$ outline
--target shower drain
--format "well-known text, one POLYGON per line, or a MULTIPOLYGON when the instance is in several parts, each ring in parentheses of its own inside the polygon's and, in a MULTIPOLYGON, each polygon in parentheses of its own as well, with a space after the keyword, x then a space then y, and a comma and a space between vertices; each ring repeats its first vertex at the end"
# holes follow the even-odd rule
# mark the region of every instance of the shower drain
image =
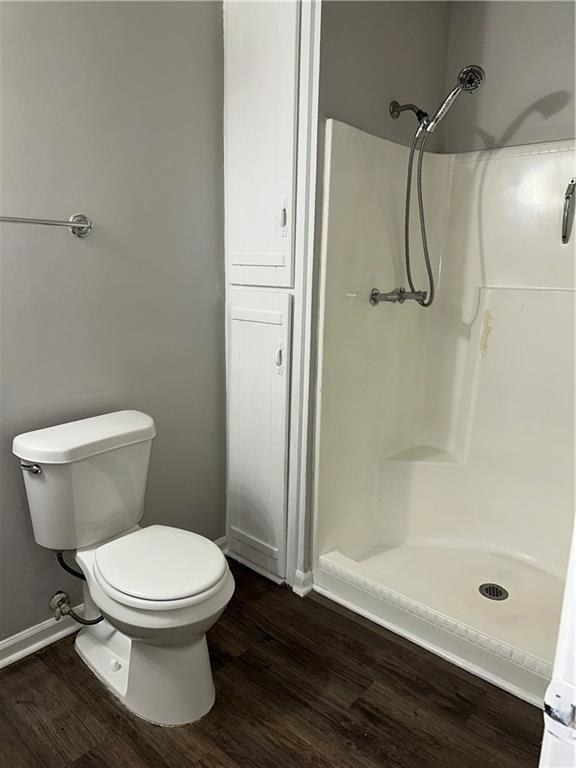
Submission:
POLYGON ((508 591, 503 587, 495 583, 485 583, 480 585, 479 590, 482 595, 483 596, 491 600, 500 601, 507 599, 509 595, 508 591))

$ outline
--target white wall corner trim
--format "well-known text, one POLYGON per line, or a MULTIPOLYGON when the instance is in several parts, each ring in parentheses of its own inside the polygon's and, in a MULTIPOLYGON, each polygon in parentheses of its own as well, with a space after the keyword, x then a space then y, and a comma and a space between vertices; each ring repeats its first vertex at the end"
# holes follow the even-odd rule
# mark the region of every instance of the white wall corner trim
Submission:
POLYGON ((305 572, 297 570, 294 577, 293 592, 301 597, 305 597, 313 588, 313 577, 311 569, 305 572))
POLYGON ((308 537, 307 483, 311 362, 313 342, 312 335, 316 175, 316 159, 318 136, 318 117, 320 69, 321 15, 322 3, 318 0, 307 0, 301 4, 300 33, 300 64, 299 83, 297 177, 295 237, 295 257, 296 261, 292 368, 293 374, 290 413, 290 430, 287 533, 287 559, 286 580, 289 585, 296 586, 297 573, 305 571, 309 566, 308 537))
MULTIPOLYGON (((58 621, 51 618, 26 629, 19 633, 0 641, 0 669, 10 665, 39 650, 73 633, 82 627, 69 617, 65 617, 58 621)), ((76 605, 73 609, 81 615, 83 610, 83 604, 76 605)))

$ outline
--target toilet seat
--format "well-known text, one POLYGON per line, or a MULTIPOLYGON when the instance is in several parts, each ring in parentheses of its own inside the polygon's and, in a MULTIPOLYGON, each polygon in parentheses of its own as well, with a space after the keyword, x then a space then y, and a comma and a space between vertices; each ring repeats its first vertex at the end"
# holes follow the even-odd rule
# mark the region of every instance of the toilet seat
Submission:
POLYGON ((158 525, 153 525, 132 532, 98 547, 95 552, 93 572, 97 583, 107 595, 121 604, 149 610, 165 610, 185 607, 206 600, 220 589, 227 573, 227 564, 222 552, 214 543, 203 537, 185 530, 158 525))

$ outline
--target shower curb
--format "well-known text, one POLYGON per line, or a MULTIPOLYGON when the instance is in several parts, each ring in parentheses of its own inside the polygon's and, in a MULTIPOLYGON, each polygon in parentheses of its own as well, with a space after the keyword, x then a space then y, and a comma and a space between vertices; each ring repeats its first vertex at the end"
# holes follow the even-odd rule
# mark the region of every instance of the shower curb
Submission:
POLYGON ((450 618, 379 584, 366 577, 357 574, 341 565, 334 563, 322 555, 320 561, 320 566, 324 571, 337 577, 342 580, 419 618, 429 622, 454 635, 519 667, 543 678, 550 679, 552 675, 552 665, 539 658, 507 645, 450 618))

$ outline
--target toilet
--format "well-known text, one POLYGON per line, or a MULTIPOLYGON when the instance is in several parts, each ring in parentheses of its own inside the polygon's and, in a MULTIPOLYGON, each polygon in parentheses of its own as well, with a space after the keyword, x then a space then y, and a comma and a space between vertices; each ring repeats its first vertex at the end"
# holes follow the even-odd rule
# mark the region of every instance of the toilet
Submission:
POLYGON ((108 688, 136 715, 160 725, 182 725, 199 719, 213 707, 215 694, 205 633, 216 623, 234 593, 234 580, 221 550, 211 541, 195 533, 162 525, 141 526, 152 442, 157 432, 152 417, 137 411, 120 411, 22 434, 14 438, 13 449, 22 467, 35 540, 39 545, 56 551, 72 550, 84 577, 84 619, 103 618, 99 623, 82 628, 76 638, 76 649, 83 660, 108 688))

